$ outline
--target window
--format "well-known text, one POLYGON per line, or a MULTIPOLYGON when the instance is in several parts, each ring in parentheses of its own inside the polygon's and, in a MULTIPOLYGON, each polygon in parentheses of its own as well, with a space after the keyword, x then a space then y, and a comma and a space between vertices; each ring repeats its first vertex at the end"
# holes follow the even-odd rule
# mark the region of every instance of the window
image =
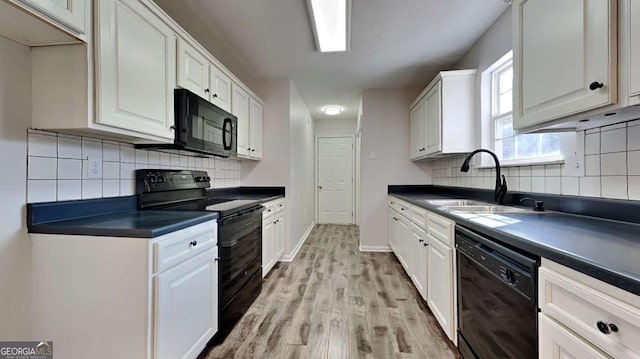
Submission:
POLYGON ((558 160, 561 156, 561 136, 557 133, 531 134, 516 135, 513 129, 512 109, 513 77, 513 66, 511 52, 501 59, 490 69, 491 83, 491 108, 490 112, 494 149, 497 155, 505 164, 549 160, 558 160))

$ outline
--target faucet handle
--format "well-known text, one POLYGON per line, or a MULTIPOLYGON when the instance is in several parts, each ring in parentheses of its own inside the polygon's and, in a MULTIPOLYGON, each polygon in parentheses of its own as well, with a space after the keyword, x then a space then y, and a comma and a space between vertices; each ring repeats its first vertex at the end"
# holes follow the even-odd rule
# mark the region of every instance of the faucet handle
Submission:
POLYGON ((532 198, 527 197, 525 198, 520 199, 520 202, 522 202, 526 200, 533 201, 534 203, 533 211, 544 211, 544 203, 543 201, 539 201, 532 198))

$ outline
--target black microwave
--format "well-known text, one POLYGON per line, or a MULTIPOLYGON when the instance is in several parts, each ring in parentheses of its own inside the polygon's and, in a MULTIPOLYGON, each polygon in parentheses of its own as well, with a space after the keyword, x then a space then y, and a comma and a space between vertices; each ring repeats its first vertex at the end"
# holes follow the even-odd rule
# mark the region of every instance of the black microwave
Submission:
POLYGON ((140 144, 135 146, 139 148, 152 148, 170 150, 188 151, 206 155, 213 155, 223 157, 232 157, 237 155, 237 117, 186 89, 174 89, 174 102, 175 116, 174 131, 175 135, 173 144, 140 144))

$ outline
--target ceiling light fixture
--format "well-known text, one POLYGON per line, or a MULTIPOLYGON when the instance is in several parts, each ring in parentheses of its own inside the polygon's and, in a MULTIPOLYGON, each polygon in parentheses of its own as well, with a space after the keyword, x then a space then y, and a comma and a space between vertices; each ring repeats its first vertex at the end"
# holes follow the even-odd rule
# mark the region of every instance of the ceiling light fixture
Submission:
POLYGON ((350 43, 350 22, 351 0, 307 0, 307 2, 317 47, 320 52, 333 52, 348 51, 350 43))
POLYGON ((343 110, 343 108, 339 106, 333 105, 323 106, 322 111, 327 115, 332 116, 339 115, 343 110))

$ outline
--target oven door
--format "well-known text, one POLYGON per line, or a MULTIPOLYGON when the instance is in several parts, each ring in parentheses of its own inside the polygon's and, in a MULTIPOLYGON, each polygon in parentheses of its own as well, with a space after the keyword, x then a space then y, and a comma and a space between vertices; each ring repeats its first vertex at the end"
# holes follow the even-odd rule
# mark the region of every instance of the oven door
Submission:
POLYGON ((458 248, 457 253, 459 336, 459 348, 464 359, 537 359, 537 306, 534 298, 528 298, 481 265, 458 248))
POLYGON ((262 258, 262 205, 220 220, 218 241, 220 264, 219 270, 220 276, 220 303, 222 307, 251 279, 252 275, 261 270, 262 258))
POLYGON ((225 157, 235 156, 237 152, 237 117, 227 112, 187 90, 177 88, 175 92, 176 114, 176 142, 185 149, 225 157))

